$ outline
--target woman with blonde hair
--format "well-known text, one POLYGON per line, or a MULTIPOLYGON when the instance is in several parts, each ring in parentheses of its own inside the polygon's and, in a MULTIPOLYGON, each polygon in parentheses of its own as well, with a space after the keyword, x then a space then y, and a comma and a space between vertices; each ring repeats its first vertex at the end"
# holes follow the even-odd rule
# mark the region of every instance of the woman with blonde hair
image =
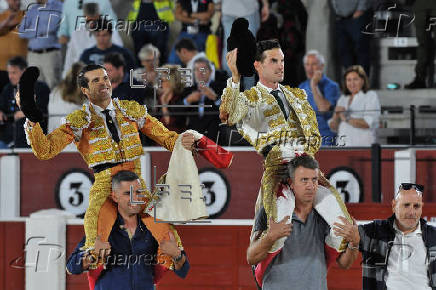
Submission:
POLYGON ((51 92, 49 99, 48 110, 49 114, 48 127, 48 132, 52 131, 61 125, 62 118, 70 113, 75 110, 81 109, 82 105, 86 100, 86 98, 82 93, 77 83, 77 76, 80 71, 85 65, 81 62, 77 62, 72 65, 70 70, 67 74, 64 80, 62 80, 58 86, 51 92))
POLYGON ((368 78, 362 66, 355 65, 348 68, 344 74, 343 83, 343 94, 338 100, 333 117, 329 120, 329 125, 332 130, 338 132, 337 146, 369 146, 376 142, 376 128, 378 128, 380 115, 380 103, 377 95, 375 91, 369 90, 369 83, 368 78))

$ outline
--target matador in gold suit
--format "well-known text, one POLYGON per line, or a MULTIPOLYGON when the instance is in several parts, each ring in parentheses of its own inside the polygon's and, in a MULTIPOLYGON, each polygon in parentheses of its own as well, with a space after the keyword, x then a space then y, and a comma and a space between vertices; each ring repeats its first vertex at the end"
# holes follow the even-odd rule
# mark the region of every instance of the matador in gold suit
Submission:
MULTIPOLYGON (((116 219, 116 208, 111 200, 107 198, 111 192, 111 177, 121 170, 130 170, 141 176, 140 156, 144 153, 139 134, 141 132, 171 152, 179 135, 175 132, 167 130, 156 118, 149 115, 146 108, 134 101, 111 99, 111 85, 104 68, 100 66, 95 66, 81 74, 89 84, 81 84, 83 93, 83 86, 88 86, 85 91, 90 102, 83 105, 82 109, 74 111, 65 118, 65 123, 47 135, 44 134, 38 122, 30 122, 31 118, 26 114, 22 96, 21 106, 28 119, 25 125, 26 136, 36 157, 43 160, 51 159, 61 152, 67 145, 73 142, 89 167, 94 171, 95 181, 89 192, 89 207, 86 212, 84 223, 86 238, 84 249, 92 249, 98 235, 102 241, 107 241, 113 224, 116 219), (111 118, 117 131, 119 142, 115 142, 113 134, 106 123, 107 113, 111 118), (95 103, 101 104, 103 99, 107 106, 103 108, 95 103)), ((172 230, 181 248, 181 243, 176 231, 170 224, 162 223, 155 223, 152 218, 143 217, 143 221, 158 242, 168 237, 168 230, 172 230)), ((171 269, 173 263, 169 257, 164 257, 164 265, 171 269)), ((146 202, 150 202, 151 194, 145 191, 146 202)), ((141 178, 141 182, 145 190, 145 183, 141 178)), ((25 73, 24 77, 29 77, 29 73, 25 73)), ((22 89, 19 94, 23 94, 22 89)))
MULTIPOLYGON (((238 131, 264 158, 264 171, 261 181, 261 185, 255 208, 256 215, 263 206, 268 217, 278 222, 284 217, 279 210, 280 202, 278 197, 282 182, 287 172, 284 164, 298 154, 307 154, 313 156, 320 149, 321 139, 315 114, 311 106, 307 100, 307 96, 304 90, 279 84, 283 77, 283 54, 277 41, 263 41, 257 44, 257 52, 254 66, 259 76, 259 81, 256 86, 244 91, 240 92, 239 82, 240 76, 238 71, 240 67, 236 65, 236 60, 240 55, 237 50, 230 51, 227 55, 227 62, 232 72, 232 78, 228 78, 227 85, 221 97, 220 118, 230 126, 235 125, 238 131)), ((336 219, 338 214, 351 219, 342 200, 337 192, 320 172, 319 180, 320 186, 317 195, 323 200, 314 207, 330 226, 336 219)), ((344 251, 346 245, 343 239, 334 235, 332 230, 329 244, 338 251, 344 251)), ((285 239, 279 239, 270 250, 271 253, 281 249, 285 239)), ((292 216, 292 209, 286 214, 292 216)))

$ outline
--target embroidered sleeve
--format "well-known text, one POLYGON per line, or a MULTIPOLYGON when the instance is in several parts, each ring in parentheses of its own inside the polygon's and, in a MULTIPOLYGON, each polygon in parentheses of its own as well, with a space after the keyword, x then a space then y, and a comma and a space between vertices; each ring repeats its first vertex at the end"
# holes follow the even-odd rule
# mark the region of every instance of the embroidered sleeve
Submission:
POLYGON ((144 126, 140 128, 141 132, 171 152, 173 150, 175 143, 179 135, 176 132, 168 130, 164 125, 155 118, 147 114, 144 126))
POLYGON ((232 80, 230 77, 227 81, 227 87, 225 88, 221 97, 221 101, 220 112, 228 114, 228 125, 231 126, 237 123, 243 119, 247 115, 250 105, 254 105, 258 100, 259 98, 255 90, 249 90, 243 93, 239 93, 239 86, 232 86, 232 80))
POLYGON ((74 140, 74 134, 70 127, 65 124, 54 130, 46 136, 43 132, 39 122, 31 128, 29 127, 25 128, 26 132, 27 139, 31 146, 34 154, 38 159, 45 160, 51 159, 61 152, 64 148, 74 140))

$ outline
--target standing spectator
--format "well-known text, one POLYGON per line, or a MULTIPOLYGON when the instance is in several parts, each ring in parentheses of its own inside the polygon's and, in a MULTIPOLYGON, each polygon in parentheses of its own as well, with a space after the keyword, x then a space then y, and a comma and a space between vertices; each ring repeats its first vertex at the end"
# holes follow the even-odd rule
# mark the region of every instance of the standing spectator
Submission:
POLYGON ((174 261, 172 269, 177 276, 183 278, 187 276, 190 266, 185 251, 181 250, 182 244, 175 229, 171 229, 166 235, 169 239, 159 242, 156 238, 156 223, 153 217, 143 214, 143 209, 140 205, 131 203, 131 196, 125 192, 133 189, 134 199, 138 200, 141 189, 138 175, 130 171, 123 170, 115 174, 112 179, 112 191, 111 196, 116 205, 115 219, 107 241, 103 241, 98 238, 95 243, 95 253, 104 260, 105 267, 101 272, 93 271, 91 265, 92 257, 88 251, 83 250, 85 243, 85 236, 68 259, 66 268, 69 274, 81 274, 86 271, 91 270, 88 277, 95 277, 95 290, 113 290, 126 289, 149 290, 156 289, 155 285, 162 276, 166 272, 162 266, 163 256, 168 257, 174 261), (136 257, 133 263, 132 257, 136 257))
MULTIPOLYGON (((306 48, 306 51, 314 49, 318 50, 327 60, 332 60, 325 64, 324 69, 325 74, 332 79, 338 79, 336 71, 336 65, 340 65, 340 63, 336 64, 335 61, 334 31, 335 27, 334 26, 336 16, 331 6, 331 1, 306 0, 307 21, 306 38, 305 44, 306 48)), ((284 1, 286 0, 279 0, 284 1)))
POLYGON ((28 47, 27 61, 30 66, 37 66, 40 70, 40 75, 39 79, 47 84, 51 90, 60 80, 62 65, 62 58, 60 50, 61 45, 58 42, 57 32, 61 21, 62 7, 62 2, 55 0, 38 0, 37 4, 31 5, 21 23, 19 29, 20 37, 29 40, 28 47))
POLYGON ((376 133, 375 131, 379 124, 380 110, 380 103, 377 95, 374 91, 370 91, 368 78, 365 72, 361 66, 353 66, 348 68, 344 75, 344 93, 338 100, 333 117, 329 122, 330 127, 333 131, 337 131, 340 139, 337 143, 347 146, 369 146, 376 142, 376 133))
POLYGON ((25 11, 20 10, 20 0, 7 0, 8 5, 8 9, 0 13, 0 70, 6 71, 7 67, 7 64, 10 59, 16 56, 26 57, 27 53, 27 40, 19 38, 18 27, 24 16, 25 11))
POLYGON ((337 51, 338 57, 341 61, 342 67, 345 69, 353 65, 361 65, 369 75, 370 70, 370 37, 361 31, 365 31, 365 26, 370 23, 371 19, 370 10, 370 0, 331 0, 336 16, 336 22, 335 27, 336 35, 337 51))
POLYGON ((279 35, 280 42, 285 58, 285 63, 293 63, 294 65, 285 66, 285 74, 283 84, 293 87, 297 85, 304 80, 304 70, 300 62, 306 50, 305 40, 308 16, 304 6, 300 0, 279 0, 278 3, 277 10, 281 15, 283 19, 283 23, 280 28, 279 35))
MULTIPOLYGON (((62 80, 54 89, 51 93, 49 98, 48 109, 49 116, 48 121, 48 133, 51 133, 55 129, 62 125, 62 121, 65 116, 71 113, 75 110, 81 109, 83 104, 86 100, 86 96, 83 95, 77 83, 77 77, 80 71, 85 66, 81 61, 73 64, 65 79, 62 80)), ((75 144, 70 144, 66 147, 70 150, 75 150, 75 144)))
POLYGON ((160 58, 160 62, 162 63, 166 62, 168 54, 167 54, 170 29, 169 25, 174 21, 174 2, 171 0, 149 1, 134 0, 133 5, 133 10, 129 13, 128 18, 129 21, 135 21, 134 27, 137 27, 132 32, 132 37, 135 51, 135 55, 137 55, 142 47, 147 44, 151 44, 157 47, 161 53, 160 58))
POLYGON ((414 80, 409 84, 404 87, 408 89, 412 89, 427 88, 427 76, 429 81, 429 87, 433 87, 434 61, 436 47, 435 43, 436 41, 434 25, 434 20, 436 16, 436 1, 420 0, 415 0, 412 8, 415 16, 415 20, 414 22, 416 29, 416 36, 418 44, 417 49, 417 63, 415 69, 416 76, 414 80), (429 20, 433 18, 433 22, 429 20))
POLYGON ((65 0, 64 2, 62 14, 63 21, 62 21, 58 32, 59 42, 62 44, 66 44, 70 40, 72 32, 78 28, 77 26, 84 22, 85 18, 82 11, 84 3, 96 3, 99 5, 100 13, 103 18, 113 21, 117 21, 117 17, 113 11, 111 4, 109 0, 65 0))
MULTIPOLYGON (((96 24, 104 17, 100 13, 100 9, 98 3, 87 3, 83 5, 83 12, 85 19, 85 23, 81 23, 76 29, 71 32, 70 40, 67 45, 66 53, 62 75, 63 78, 65 78, 67 73, 72 68, 73 63, 78 62, 81 55, 85 49, 90 48, 96 45, 96 40, 91 31, 95 31, 96 24)), ((123 43, 118 31, 119 30, 114 29, 112 33, 112 43, 123 47, 123 43)))
MULTIPOLYGON (((175 14, 176 19, 182 22, 182 30, 179 35, 177 41, 183 38, 188 38, 193 40, 199 52, 205 51, 205 45, 207 37, 210 33, 211 18, 214 14, 214 5, 213 0, 177 0, 175 14)), ((176 64, 180 64, 184 62, 179 59, 175 48, 173 48, 170 53, 168 60, 169 63, 176 64)))
POLYGON ((328 120, 332 117, 332 113, 337 101, 340 96, 340 90, 338 84, 330 79, 323 73, 324 69, 325 61, 324 57, 317 50, 310 50, 305 55, 303 59, 307 80, 300 84, 299 88, 304 89, 306 92, 308 100, 316 114, 319 130, 322 137, 322 145, 326 146, 336 145, 335 141, 336 133, 332 132, 328 124, 328 120))
POLYGON ((134 57, 128 49, 124 48, 112 43, 112 23, 101 17, 93 33, 96 40, 96 45, 83 51, 83 52, 80 58, 81 61, 86 64, 97 64, 102 65, 105 55, 111 53, 118 53, 122 54, 125 60, 126 64, 126 70, 134 69, 136 66, 136 62, 134 57))
MULTIPOLYGON (((268 219, 264 206, 259 211, 255 218, 254 232, 247 250, 247 260, 250 265, 258 265, 256 271, 256 282, 261 285, 263 290, 292 289, 327 290, 327 257, 326 244, 330 229, 329 224, 325 221, 314 207, 318 188, 318 181, 319 167, 318 162, 308 155, 296 156, 289 164, 288 169, 287 187, 295 202, 295 209, 290 217, 289 215, 277 221, 273 218, 268 219), (278 250, 270 251, 276 241, 281 238, 285 239, 283 247, 278 250), (264 272, 259 269, 263 266, 264 272)), ((358 251, 351 249, 358 246, 352 239, 345 237, 349 246, 337 256, 336 261, 339 267, 346 269, 350 267, 358 255, 358 251)), ((342 220, 347 225, 348 221, 341 216, 342 220)))
POLYGON ((221 102, 220 96, 226 86, 226 82, 216 79, 212 64, 207 58, 197 58, 194 63, 194 85, 191 87, 185 88, 183 92, 183 100, 180 102, 185 105, 196 105, 200 107, 187 108, 183 110, 191 113, 187 115, 187 128, 195 130, 218 143, 217 136, 220 122, 219 115, 219 106, 221 102))
POLYGON ((436 229, 427 223, 425 219, 421 218, 424 204, 422 200, 424 186, 412 183, 402 183, 392 202, 393 215, 387 219, 374 221, 363 225, 344 225, 335 229, 338 234, 344 233, 350 236, 355 236, 359 242, 355 249, 361 251, 363 259, 362 284, 362 290, 401 289, 412 289, 427 290, 436 289, 436 282, 435 278, 436 268, 433 251, 436 244, 436 229))
MULTIPOLYGON (((23 126, 26 120, 24 115, 17 105, 15 100, 15 96, 18 90, 17 87, 20 78, 27 66, 27 62, 23 57, 17 56, 8 61, 7 69, 9 78, 9 83, 3 89, 0 95, 0 121, 4 122, 0 127, 0 148, 6 148, 10 147, 21 148, 29 147, 27 144, 23 126)), ((47 129, 47 123, 48 105, 50 90, 45 83, 38 81, 35 84, 36 104, 43 114, 44 116, 44 121, 41 125, 45 133, 47 129)))
MULTIPOLYGON (((126 65, 123 56, 119 53, 109 53, 111 54, 106 54, 103 61, 103 65, 105 68, 112 85, 112 98, 117 98, 121 100, 134 100, 140 104, 144 104, 144 90, 141 88, 133 88, 130 84, 129 72, 126 72, 125 69, 126 65)), ((140 84, 134 81, 133 85, 138 85, 140 84)))
MULTIPOLYGON (((237 1, 229 0, 221 0, 221 21, 224 31, 222 55, 222 69, 226 70, 229 76, 231 72, 227 64, 226 56, 227 52, 227 39, 230 35, 233 22, 238 18, 242 17, 248 20, 249 24, 248 28, 255 37, 260 27, 260 23, 267 20, 269 16, 269 5, 268 0, 262 0, 262 7, 261 14, 259 14, 259 4, 258 0, 241 0, 237 1)), ((252 77, 244 77, 242 82, 245 89, 249 89, 256 84, 254 76, 252 77)))

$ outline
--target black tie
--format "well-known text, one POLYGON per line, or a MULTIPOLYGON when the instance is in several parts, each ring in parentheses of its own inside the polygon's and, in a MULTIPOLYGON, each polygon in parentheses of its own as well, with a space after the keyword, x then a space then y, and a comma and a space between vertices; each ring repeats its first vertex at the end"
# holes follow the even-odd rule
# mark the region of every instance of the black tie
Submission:
POLYGON ((272 91, 271 92, 271 93, 275 98, 277 102, 285 117, 286 120, 287 118, 287 116, 285 108, 281 98, 279 96, 279 90, 274 90, 272 91))
POLYGON ((113 140, 117 142, 117 143, 120 141, 116 127, 112 118, 110 115, 110 110, 106 110, 108 109, 102 111, 105 115, 106 120, 106 124, 112 136, 113 140))

